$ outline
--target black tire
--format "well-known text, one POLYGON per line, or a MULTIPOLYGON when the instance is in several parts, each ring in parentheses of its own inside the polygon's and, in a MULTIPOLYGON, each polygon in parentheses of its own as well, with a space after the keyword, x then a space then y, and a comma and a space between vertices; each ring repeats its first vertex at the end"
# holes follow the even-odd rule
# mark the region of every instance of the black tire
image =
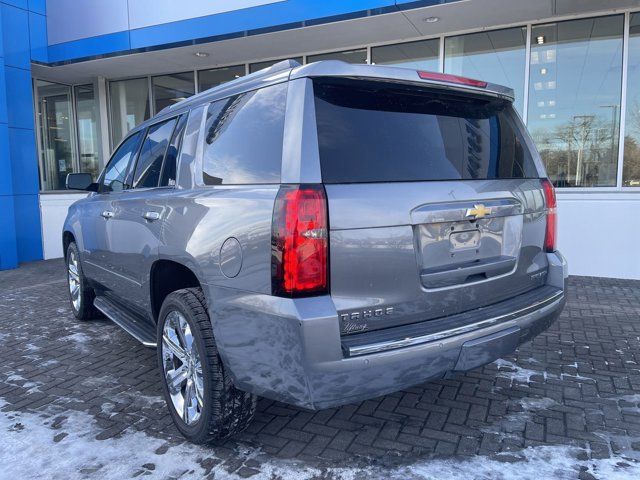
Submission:
POLYGON ((86 320, 103 317, 102 315, 94 306, 95 292, 89 285, 89 283, 83 273, 78 249, 75 242, 71 242, 68 246, 65 255, 65 264, 67 268, 67 283, 69 295, 70 305, 74 315, 79 320, 86 320), (77 280, 79 284, 78 297, 79 302, 74 303, 74 299, 70 283, 70 266, 69 259, 72 258, 77 259, 76 267, 77 271, 77 280))
POLYGON ((255 415, 257 396, 236 389, 219 356, 203 292, 200 288, 188 288, 170 293, 163 302, 160 312, 157 330, 157 356, 164 396, 174 422, 179 431, 190 441, 197 444, 215 443, 242 431, 249 425, 255 415), (202 405, 199 418, 189 426, 177 412, 170 395, 164 368, 163 347, 163 332, 167 316, 174 311, 179 312, 188 323, 198 355, 201 360, 203 383, 202 405))

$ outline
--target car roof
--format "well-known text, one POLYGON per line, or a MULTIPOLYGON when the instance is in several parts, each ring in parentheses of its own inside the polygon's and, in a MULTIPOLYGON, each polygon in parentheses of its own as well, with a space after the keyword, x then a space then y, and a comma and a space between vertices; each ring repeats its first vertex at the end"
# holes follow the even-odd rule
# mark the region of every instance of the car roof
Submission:
POLYGON ((352 64, 337 60, 325 60, 301 66, 297 61, 289 59, 277 63, 269 67, 214 87, 167 107, 150 119, 144 122, 131 131, 130 135, 151 125, 185 112, 194 107, 202 104, 293 79, 320 77, 339 77, 382 80, 419 85, 426 85, 436 88, 505 98, 510 101, 514 100, 514 89, 497 84, 472 80, 460 77, 428 72, 423 72, 413 69, 391 66, 352 64))

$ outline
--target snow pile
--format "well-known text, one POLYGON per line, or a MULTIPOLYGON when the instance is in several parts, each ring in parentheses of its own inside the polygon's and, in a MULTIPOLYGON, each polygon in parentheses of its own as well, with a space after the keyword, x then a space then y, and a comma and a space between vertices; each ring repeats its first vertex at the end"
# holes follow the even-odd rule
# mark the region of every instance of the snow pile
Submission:
POLYGON ((618 457, 601 460, 577 460, 578 449, 562 446, 531 447, 517 453, 499 454, 492 457, 475 456, 467 458, 426 459, 414 464, 388 470, 381 467, 357 468, 310 468, 301 463, 267 459, 258 449, 248 447, 236 451, 233 460, 228 464, 216 454, 215 448, 207 448, 186 444, 170 446, 163 441, 139 432, 125 432, 118 438, 97 441, 96 436, 100 432, 91 416, 80 412, 64 413, 65 417, 41 416, 31 413, 1 411, 4 402, 0 399, 0 458, 4 478, 56 479, 92 478, 108 480, 118 480, 140 475, 150 479, 179 478, 202 478, 212 472, 217 479, 240 479, 237 474, 227 472, 230 464, 235 470, 240 462, 246 468, 253 468, 256 473, 252 478, 259 480, 285 479, 308 480, 317 477, 349 480, 383 478, 387 480, 438 479, 446 478, 538 480, 542 478, 575 479, 580 470, 587 470, 598 478, 610 480, 640 478, 640 463, 618 457))

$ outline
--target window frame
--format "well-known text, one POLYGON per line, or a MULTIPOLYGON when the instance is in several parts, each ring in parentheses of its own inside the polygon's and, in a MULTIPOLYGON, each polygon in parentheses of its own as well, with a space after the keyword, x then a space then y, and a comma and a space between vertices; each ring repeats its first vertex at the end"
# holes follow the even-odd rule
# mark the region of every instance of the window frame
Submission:
POLYGON ((189 110, 177 116, 177 121, 166 149, 164 155, 159 177, 158 186, 155 188, 170 188, 175 189, 178 184, 179 161, 185 134, 189 118, 190 110, 189 110), (176 170, 175 174, 174 185, 161 185, 165 170, 168 150, 175 136, 177 131, 179 136, 177 140, 176 159, 176 170), (184 120, 184 124, 183 126, 179 123, 184 120), (183 128, 181 132, 178 131, 179 127, 183 128))

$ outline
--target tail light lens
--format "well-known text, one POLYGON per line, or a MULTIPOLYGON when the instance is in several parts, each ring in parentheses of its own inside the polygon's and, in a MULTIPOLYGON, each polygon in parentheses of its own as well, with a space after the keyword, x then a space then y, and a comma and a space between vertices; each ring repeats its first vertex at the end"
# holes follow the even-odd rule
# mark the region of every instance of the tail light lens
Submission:
POLYGON ((328 220, 326 195, 323 185, 282 185, 275 200, 272 230, 272 291, 274 295, 290 297, 310 296, 328 293, 328 220))
POLYGON ((541 180, 547 211, 546 228, 544 246, 545 252, 552 252, 556 250, 557 242, 557 206, 555 190, 550 180, 545 178, 541 180))

